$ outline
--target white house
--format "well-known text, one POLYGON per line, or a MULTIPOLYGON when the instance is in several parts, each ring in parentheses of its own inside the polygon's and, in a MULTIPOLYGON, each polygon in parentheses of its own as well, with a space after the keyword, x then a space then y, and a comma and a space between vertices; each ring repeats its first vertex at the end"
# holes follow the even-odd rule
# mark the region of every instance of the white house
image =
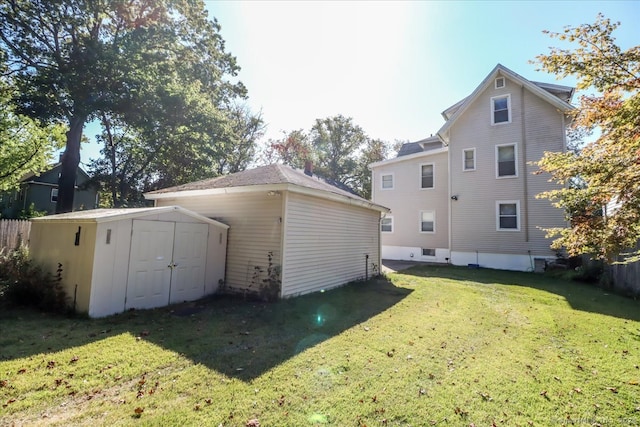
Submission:
POLYGON ((534 269, 534 258, 551 258, 555 256, 543 228, 566 226, 564 211, 552 206, 548 200, 535 198, 537 194, 555 187, 546 175, 534 173, 539 169, 532 162, 538 161, 545 151, 566 151, 566 129, 574 106, 570 104, 574 88, 530 81, 498 64, 471 94, 442 112, 445 122, 435 135, 420 141, 403 145, 396 158, 372 164, 372 201, 391 208, 381 224, 383 258, 440 262, 458 265, 477 264, 484 267, 518 270, 534 269))
POLYGON ((257 292, 267 278, 270 256, 272 268, 281 282, 279 296, 284 297, 332 288, 357 279, 380 273, 380 217, 389 209, 287 166, 274 164, 237 173, 146 193, 145 198, 155 201, 155 206, 178 205, 229 225, 226 277, 225 286, 231 292, 257 292))

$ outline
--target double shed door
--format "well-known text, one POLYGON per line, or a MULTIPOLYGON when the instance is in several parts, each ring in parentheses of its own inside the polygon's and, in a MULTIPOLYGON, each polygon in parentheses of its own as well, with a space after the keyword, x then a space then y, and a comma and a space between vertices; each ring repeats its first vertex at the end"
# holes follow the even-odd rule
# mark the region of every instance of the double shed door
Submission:
POLYGON ((133 225, 125 308, 144 309, 165 306, 172 303, 195 300, 205 295, 205 277, 208 225, 201 223, 181 223, 161 221, 133 220, 133 225))

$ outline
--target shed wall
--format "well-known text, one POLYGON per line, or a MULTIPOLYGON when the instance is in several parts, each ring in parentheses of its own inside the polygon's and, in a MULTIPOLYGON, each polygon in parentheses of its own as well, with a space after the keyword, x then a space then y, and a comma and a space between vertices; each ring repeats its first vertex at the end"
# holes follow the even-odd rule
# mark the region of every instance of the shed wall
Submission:
MULTIPOLYGON (((225 287, 233 292, 257 291, 263 277, 256 275, 256 267, 266 271, 268 264, 268 253, 273 252, 273 263, 281 266, 281 242, 283 207, 282 194, 270 196, 265 192, 263 193, 225 194, 210 196, 203 196, 156 200, 156 206, 178 205, 207 217, 215 219, 230 226, 228 234, 226 273, 225 287)), ((220 273, 219 269, 209 273, 216 280, 220 273)))
POLYGON ((83 312, 88 312, 90 303, 92 272, 94 260, 94 251, 96 239, 96 223, 55 223, 33 222, 30 237, 30 251, 32 258, 50 273, 55 274, 59 262, 62 264, 62 282, 66 293, 73 303, 74 294, 76 299, 76 310, 83 312), (79 245, 75 246, 75 236, 81 226, 79 245))

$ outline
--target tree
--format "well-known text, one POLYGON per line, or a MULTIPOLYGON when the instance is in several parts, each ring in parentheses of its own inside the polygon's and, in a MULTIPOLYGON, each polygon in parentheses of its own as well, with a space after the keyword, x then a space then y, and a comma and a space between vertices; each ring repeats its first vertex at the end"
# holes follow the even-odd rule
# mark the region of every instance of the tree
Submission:
POLYGON ((316 155, 314 169, 326 178, 355 189, 358 187, 357 167, 358 163, 358 157, 362 148, 366 143, 368 139, 361 127, 354 124, 352 119, 339 115, 330 118, 318 119, 311 129, 310 137, 313 150, 316 155))
MULTIPOLYGON (((572 130, 579 135, 586 135, 598 129, 600 136, 580 149, 562 153, 546 153, 538 164, 541 171, 551 174, 551 179, 563 187, 538 195, 553 201, 556 206, 565 209, 571 225, 567 228, 557 228, 548 230, 550 236, 557 237, 553 244, 556 249, 565 248, 570 255, 588 253, 611 262, 621 253, 635 246, 640 236, 640 121, 640 45, 624 51, 615 44, 614 31, 619 25, 599 14, 595 23, 566 28, 561 33, 547 32, 552 38, 576 44, 574 49, 551 48, 550 54, 535 57, 542 69, 562 77, 572 75, 578 78, 578 89, 595 89, 597 94, 582 95, 572 123, 572 130)), ((626 261, 638 260, 640 253, 627 252, 626 261)))
POLYGON ((28 173, 38 173, 44 171, 51 160, 54 150, 62 143, 64 132, 63 126, 57 125, 43 126, 35 120, 15 113, 13 106, 9 103, 10 97, 10 88, 4 82, 0 82, 0 191, 5 191, 17 188, 22 178, 28 173))
POLYGON ((317 120, 308 133, 301 129, 285 133, 281 140, 270 141, 265 157, 266 162, 279 161, 292 167, 301 169, 309 162, 313 163, 313 172, 338 186, 343 186, 359 194, 366 199, 371 197, 371 172, 368 168, 369 164, 385 159, 389 153, 389 143, 368 137, 359 125, 354 124, 352 119, 340 115, 332 117, 317 120))
MULTIPOLYGON (((145 94, 157 93, 169 83, 177 81, 217 107, 245 95, 245 87, 240 83, 231 83, 226 78, 237 74, 238 69, 234 57, 224 51, 224 42, 220 36, 217 22, 208 20, 202 1, 176 0, 133 0, 126 2, 118 0, 5 0, 0 5, 0 46, 8 55, 9 74, 19 89, 20 96, 15 99, 19 112, 48 121, 67 122, 66 147, 59 184, 58 212, 71 211, 73 203, 75 173, 80 160, 80 144, 84 123, 105 113, 119 115, 126 120, 149 104, 145 94)), ((148 130, 154 125, 148 116, 148 130)))

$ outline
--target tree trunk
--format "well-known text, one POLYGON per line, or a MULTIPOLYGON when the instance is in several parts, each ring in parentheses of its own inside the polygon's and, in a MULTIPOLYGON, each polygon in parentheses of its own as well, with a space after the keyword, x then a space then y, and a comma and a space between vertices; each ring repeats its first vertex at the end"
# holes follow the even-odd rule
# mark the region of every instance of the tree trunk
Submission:
POLYGON ((67 134, 66 148, 61 160, 61 171, 58 183, 58 198, 56 208, 56 213, 62 213, 71 212, 73 209, 77 169, 80 162, 80 144, 82 135, 83 127, 87 118, 86 116, 73 116, 70 121, 70 128, 67 134))

